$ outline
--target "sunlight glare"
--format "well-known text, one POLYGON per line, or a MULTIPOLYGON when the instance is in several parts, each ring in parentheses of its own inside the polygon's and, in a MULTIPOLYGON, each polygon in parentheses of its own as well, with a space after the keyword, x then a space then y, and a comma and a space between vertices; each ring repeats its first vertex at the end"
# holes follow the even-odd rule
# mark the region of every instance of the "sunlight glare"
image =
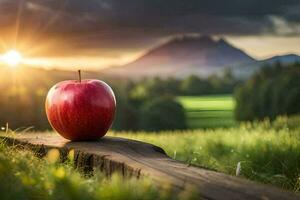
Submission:
POLYGON ((5 63, 12 67, 14 67, 21 63, 22 59, 22 55, 17 51, 13 49, 6 52, 6 53, 2 55, 1 60, 5 63))

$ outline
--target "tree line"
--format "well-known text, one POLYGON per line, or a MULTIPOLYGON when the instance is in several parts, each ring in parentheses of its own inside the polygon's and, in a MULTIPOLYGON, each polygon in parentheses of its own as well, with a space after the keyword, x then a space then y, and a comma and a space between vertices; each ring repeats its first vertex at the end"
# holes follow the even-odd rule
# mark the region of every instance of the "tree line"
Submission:
POLYGON ((279 62, 271 66, 265 66, 257 73, 246 82, 235 89, 235 95, 236 102, 235 115, 236 119, 240 121, 245 121, 262 120, 266 118, 273 120, 279 115, 295 115, 300 113, 300 63, 297 63, 286 66, 284 66, 279 62))
MULTIPOLYGON (((117 111, 114 123, 112 128, 116 130, 141 130, 154 131, 170 129, 187 129, 185 111, 181 104, 175 100, 177 95, 194 95, 224 93, 232 93, 233 89, 237 82, 229 72, 222 76, 212 76, 207 79, 203 79, 195 76, 190 76, 183 79, 167 78, 168 79, 150 78, 138 80, 131 80, 123 78, 108 77, 104 77, 100 74, 87 72, 82 74, 86 78, 95 78, 104 80, 112 87, 116 95, 117 103, 117 111)), ((44 103, 48 90, 57 82, 70 79, 76 79, 76 72, 70 72, 55 70, 49 70, 29 68, 25 67, 15 70, 7 69, 3 67, 0 70, 0 126, 4 126, 8 122, 11 129, 34 127, 35 130, 44 130, 51 129, 45 114, 44 103)))

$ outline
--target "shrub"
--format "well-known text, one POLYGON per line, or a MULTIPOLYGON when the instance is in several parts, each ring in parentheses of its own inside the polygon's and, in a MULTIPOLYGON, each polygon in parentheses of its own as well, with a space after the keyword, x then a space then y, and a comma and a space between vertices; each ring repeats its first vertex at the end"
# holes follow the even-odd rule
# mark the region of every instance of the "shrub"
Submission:
POLYGON ((185 111, 181 104, 180 104, 172 98, 170 97, 164 97, 152 100, 151 100, 145 103, 145 104, 142 109, 141 114, 141 129, 148 130, 146 131, 168 130, 184 129, 186 128, 186 124, 185 111))

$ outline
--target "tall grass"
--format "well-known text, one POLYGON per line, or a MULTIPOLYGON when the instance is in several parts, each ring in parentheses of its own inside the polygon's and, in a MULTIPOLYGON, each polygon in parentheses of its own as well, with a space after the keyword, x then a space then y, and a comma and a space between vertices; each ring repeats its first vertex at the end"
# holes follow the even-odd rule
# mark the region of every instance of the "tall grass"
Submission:
MULTIPOLYGON (((181 161, 234 175, 240 176, 257 181, 271 184, 298 192, 300 188, 300 129, 299 125, 300 117, 291 118, 281 117, 271 124, 268 120, 261 123, 245 123, 238 127, 226 129, 220 129, 150 133, 143 132, 133 133, 111 132, 110 135, 131 138, 152 143, 164 148, 169 156, 181 161)), ((43 159, 36 158, 30 151, 13 147, 7 147, 0 141, 0 199, 75 199, 114 199, 193 199, 195 193, 186 191, 176 197, 167 189, 155 187, 149 179, 125 179, 116 174, 111 178, 106 178, 99 172, 91 177, 87 177, 72 168, 72 154, 70 154, 70 160, 65 163, 58 163, 59 154, 54 149, 43 159)))
POLYGON ((175 159, 203 167, 233 175, 237 175, 260 182, 273 184, 283 188, 298 191, 300 190, 300 180, 299 182, 300 173, 300 117, 297 117, 289 119, 285 117, 281 117, 271 124, 268 120, 260 123, 245 123, 236 128, 186 131, 182 132, 142 133, 111 133, 112 135, 130 138, 155 144, 163 148, 169 156, 175 159))
POLYGON ((161 199, 165 200, 172 199, 196 199, 195 193, 186 191, 176 196, 167 188, 156 188, 149 179, 125 179, 116 174, 109 178, 104 177, 100 172, 91 177, 85 177, 77 171, 73 169, 71 165, 67 163, 58 163, 59 154, 58 150, 51 150, 45 159, 36 158, 32 153, 26 150, 19 150, 15 148, 9 148, 0 142, 0 200, 7 200, 11 199, 20 200, 32 199, 41 200, 92 200, 101 199, 118 200, 120 199, 125 200, 129 199, 136 200, 144 200, 161 199))

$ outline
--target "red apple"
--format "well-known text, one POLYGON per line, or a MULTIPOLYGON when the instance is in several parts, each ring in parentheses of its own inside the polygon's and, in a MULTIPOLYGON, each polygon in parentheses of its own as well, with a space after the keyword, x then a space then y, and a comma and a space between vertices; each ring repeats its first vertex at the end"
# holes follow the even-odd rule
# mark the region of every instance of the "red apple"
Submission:
POLYGON ((51 125, 59 134, 65 138, 73 141, 94 140, 103 137, 111 126, 114 117, 116 106, 116 102, 114 94, 109 85, 102 81, 93 79, 81 81, 80 72, 79 70, 79 80, 69 80, 58 83, 52 87, 48 93, 46 100, 46 111, 47 117, 51 125))

